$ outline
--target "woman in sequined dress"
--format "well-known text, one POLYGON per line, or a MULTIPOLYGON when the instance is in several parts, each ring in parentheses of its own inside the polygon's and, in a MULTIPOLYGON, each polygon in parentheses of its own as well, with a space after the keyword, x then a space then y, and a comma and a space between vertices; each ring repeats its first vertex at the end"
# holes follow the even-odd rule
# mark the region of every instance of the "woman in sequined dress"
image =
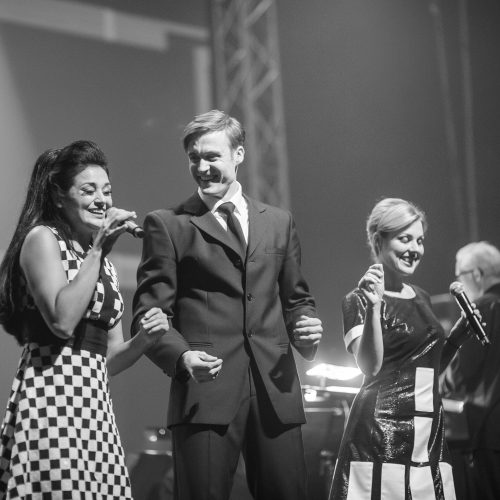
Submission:
POLYGON ((120 319, 123 312, 123 303, 114 266, 106 257, 119 236, 124 233, 136 214, 112 206, 111 188, 106 158, 97 145, 89 141, 77 141, 60 150, 48 150, 39 157, 32 173, 25 203, 12 240, 0 268, 0 321, 6 331, 16 337, 23 350, 0 432, 0 499, 131 499, 130 483, 108 389, 108 374, 118 373, 132 364, 168 330, 167 317, 158 307, 149 311, 138 335, 124 342, 120 319))
POLYGON ((344 340, 347 350, 353 354, 364 376, 363 384, 353 403, 341 444, 329 496, 329 500, 455 500, 450 460, 445 441, 442 404, 438 391, 438 376, 469 334, 467 322, 462 318, 455 324, 447 340, 440 324, 432 311, 429 295, 419 287, 407 283, 420 263, 424 253, 424 235, 427 225, 424 213, 412 203, 400 199, 386 198, 377 203, 367 221, 368 240, 375 263, 369 267, 356 288, 343 299, 344 340))

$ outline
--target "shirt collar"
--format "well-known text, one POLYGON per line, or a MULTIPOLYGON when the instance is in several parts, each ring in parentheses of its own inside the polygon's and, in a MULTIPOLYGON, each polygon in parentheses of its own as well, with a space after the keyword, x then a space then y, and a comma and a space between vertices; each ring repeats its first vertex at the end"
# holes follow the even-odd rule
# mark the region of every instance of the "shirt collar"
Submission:
POLYGON ((223 198, 217 198, 203 194, 198 187, 198 193, 200 197, 213 214, 215 213, 220 205, 226 202, 232 202, 235 206, 235 210, 240 213, 242 213, 246 207, 246 202, 243 196, 242 191, 242 186, 238 181, 234 181, 223 198))

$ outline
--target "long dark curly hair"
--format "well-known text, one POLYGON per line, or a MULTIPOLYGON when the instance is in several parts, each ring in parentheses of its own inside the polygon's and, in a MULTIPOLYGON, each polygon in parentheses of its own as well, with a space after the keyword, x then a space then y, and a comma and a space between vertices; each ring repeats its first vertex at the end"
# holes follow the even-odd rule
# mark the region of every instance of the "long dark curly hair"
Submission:
POLYGON ((67 193, 73 184, 75 177, 89 165, 96 165, 101 166, 109 176, 106 157, 99 147, 92 141, 84 140, 78 140, 60 149, 48 149, 38 157, 34 166, 28 186, 26 198, 22 209, 12 238, 0 266, 0 323, 8 333, 16 337, 19 343, 22 343, 21 333, 22 327, 22 273, 19 262, 19 257, 22 246, 27 235, 35 226, 44 225, 54 227, 70 247, 72 238, 71 229, 65 217, 63 210, 57 206, 56 201, 61 194, 67 193))

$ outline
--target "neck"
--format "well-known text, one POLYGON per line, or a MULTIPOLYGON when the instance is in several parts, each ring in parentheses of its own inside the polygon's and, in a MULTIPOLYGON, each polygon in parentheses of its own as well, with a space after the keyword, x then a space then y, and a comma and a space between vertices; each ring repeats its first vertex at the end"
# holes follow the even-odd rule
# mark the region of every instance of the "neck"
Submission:
POLYGON ((402 280, 400 275, 392 271, 388 270, 384 267, 384 280, 385 290, 398 293, 402 291, 404 284, 402 280))
POLYGON ((76 248, 84 252, 86 252, 89 248, 93 240, 93 234, 85 234, 75 233, 72 235, 72 239, 74 243, 76 248))
POLYGON ((232 197, 238 190, 239 185, 237 181, 233 181, 229 186, 227 191, 226 192, 222 197, 222 199, 228 199, 232 197))

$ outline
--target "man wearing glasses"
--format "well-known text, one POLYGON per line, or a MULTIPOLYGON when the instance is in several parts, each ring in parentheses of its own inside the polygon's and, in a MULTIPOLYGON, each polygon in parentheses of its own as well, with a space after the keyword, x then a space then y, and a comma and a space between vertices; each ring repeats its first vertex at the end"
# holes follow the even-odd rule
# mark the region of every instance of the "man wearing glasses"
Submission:
POLYGON ((483 241, 471 243, 457 251, 455 273, 469 299, 474 302, 482 317, 482 321, 486 324, 485 331, 492 344, 484 346, 474 340, 468 341, 451 362, 445 373, 442 386, 444 396, 463 400, 468 434, 467 439, 455 446, 455 457, 454 472, 458 500, 470 500, 474 499, 489 500, 500 499, 500 410, 500 251, 489 243, 483 241))

